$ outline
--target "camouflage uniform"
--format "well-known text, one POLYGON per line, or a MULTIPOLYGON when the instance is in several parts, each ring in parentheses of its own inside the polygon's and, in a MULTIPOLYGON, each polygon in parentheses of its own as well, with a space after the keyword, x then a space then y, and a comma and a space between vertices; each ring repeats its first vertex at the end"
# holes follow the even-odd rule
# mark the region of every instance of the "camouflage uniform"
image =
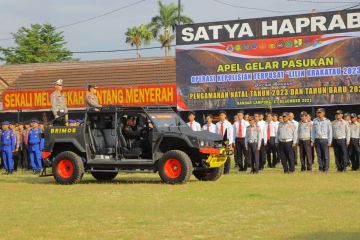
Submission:
POLYGON ((86 108, 98 108, 103 107, 101 106, 103 105, 99 104, 99 101, 97 95, 89 92, 85 95, 85 100, 86 108))

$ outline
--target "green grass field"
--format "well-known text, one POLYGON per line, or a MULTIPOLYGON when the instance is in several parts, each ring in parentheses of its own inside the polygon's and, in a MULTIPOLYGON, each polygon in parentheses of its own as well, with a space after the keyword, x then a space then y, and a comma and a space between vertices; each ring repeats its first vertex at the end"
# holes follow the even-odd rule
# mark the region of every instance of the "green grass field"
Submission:
POLYGON ((216 182, 199 182, 194 178, 186 185, 167 185, 161 183, 157 174, 119 174, 115 181, 108 183, 98 183, 90 175, 86 175, 81 184, 70 186, 56 185, 52 177, 41 178, 25 173, 17 173, 11 176, 0 176, 0 239, 154 239, 325 239, 360 239, 360 172, 337 173, 332 165, 330 173, 324 174, 317 171, 302 173, 298 171, 292 175, 284 175, 279 165, 277 169, 267 169, 258 175, 240 174, 232 167, 232 174, 224 176, 216 182))

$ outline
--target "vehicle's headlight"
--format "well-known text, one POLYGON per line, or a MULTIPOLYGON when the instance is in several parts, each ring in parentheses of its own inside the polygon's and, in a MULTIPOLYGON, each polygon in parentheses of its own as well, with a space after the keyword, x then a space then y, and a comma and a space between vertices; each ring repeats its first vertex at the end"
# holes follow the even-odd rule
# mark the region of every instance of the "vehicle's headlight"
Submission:
POLYGON ((200 140, 199 142, 199 146, 202 147, 213 147, 214 145, 213 141, 205 140, 200 140))

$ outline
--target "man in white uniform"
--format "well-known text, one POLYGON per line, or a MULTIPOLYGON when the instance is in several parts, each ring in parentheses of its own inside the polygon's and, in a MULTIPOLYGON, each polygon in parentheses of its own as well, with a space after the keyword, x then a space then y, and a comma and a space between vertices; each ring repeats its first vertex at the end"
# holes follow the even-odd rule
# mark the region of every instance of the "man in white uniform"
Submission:
MULTIPOLYGON (((233 127, 231 123, 226 119, 227 117, 226 112, 224 111, 220 111, 219 113, 219 117, 220 121, 216 123, 216 133, 223 137, 225 139, 229 141, 230 146, 232 145, 234 140, 233 135, 233 127)), ((224 174, 228 174, 230 170, 231 160, 229 156, 224 167, 224 174)))
POLYGON ((248 158, 248 153, 246 149, 246 144, 245 139, 246 133, 246 129, 249 125, 249 122, 244 121, 244 112, 240 110, 237 114, 239 120, 233 124, 234 141, 235 165, 239 167, 239 171, 246 171, 248 166, 250 166, 250 162, 248 158))
POLYGON ((201 127, 199 123, 195 121, 195 118, 196 116, 194 112, 189 112, 188 117, 189 122, 186 124, 194 131, 201 131, 201 127))
POLYGON ((264 120, 263 119, 263 114, 261 113, 255 113, 254 116, 256 126, 260 128, 262 134, 260 151, 259 154, 259 168, 261 171, 264 167, 266 160, 266 151, 265 147, 267 144, 267 133, 266 124, 264 120))
POLYGON ((211 114, 207 114, 206 117, 206 124, 204 124, 202 130, 205 131, 213 133, 216 133, 216 126, 213 122, 213 115, 211 114))
MULTIPOLYGON (((293 112, 289 112, 289 122, 290 122, 296 127, 296 131, 298 131, 299 122, 294 119, 294 114, 293 112)), ((297 161, 298 163, 297 158, 298 152, 297 147, 294 147, 293 149, 294 155, 295 165, 297 165, 297 161)))

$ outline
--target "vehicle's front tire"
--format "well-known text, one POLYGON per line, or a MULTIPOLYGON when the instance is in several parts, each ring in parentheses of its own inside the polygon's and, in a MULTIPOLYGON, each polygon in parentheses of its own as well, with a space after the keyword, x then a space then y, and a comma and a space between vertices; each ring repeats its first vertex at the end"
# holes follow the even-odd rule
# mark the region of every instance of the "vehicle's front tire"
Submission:
POLYGON ((215 181, 219 179, 222 175, 224 171, 224 164, 223 166, 216 168, 204 169, 198 170, 194 170, 194 172, 193 173, 196 178, 201 181, 215 181))
POLYGON ((84 172, 84 165, 80 157, 80 156, 73 152, 69 151, 65 151, 57 155, 52 165, 52 171, 55 179, 58 184, 68 185, 77 183, 78 182, 82 179, 84 172))
POLYGON ((231 165, 231 160, 230 156, 228 156, 226 161, 224 165, 224 169, 223 173, 225 174, 229 174, 231 165))
POLYGON ((118 174, 118 172, 91 172, 91 174, 96 180, 101 181, 110 181, 114 179, 118 174))
POLYGON ((163 155, 159 161, 158 165, 158 169, 160 177, 164 183, 175 184, 182 184, 188 182, 191 176, 193 169, 192 163, 189 157, 185 152, 177 150, 170 150, 163 155))

